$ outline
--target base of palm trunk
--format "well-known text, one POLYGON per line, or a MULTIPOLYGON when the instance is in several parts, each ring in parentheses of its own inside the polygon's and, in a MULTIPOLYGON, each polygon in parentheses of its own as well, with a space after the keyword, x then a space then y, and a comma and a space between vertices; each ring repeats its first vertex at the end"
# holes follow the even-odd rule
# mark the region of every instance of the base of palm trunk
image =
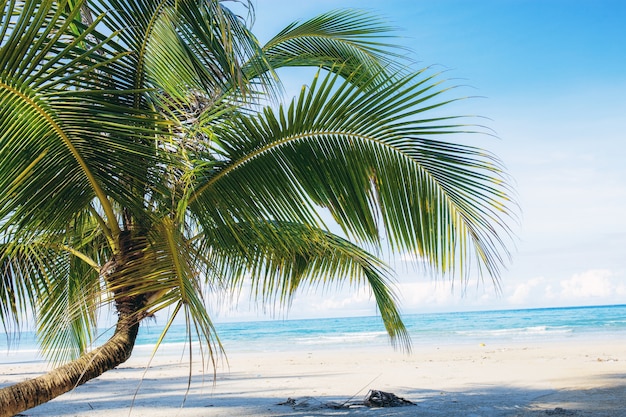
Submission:
POLYGON ((120 318, 114 335, 104 344, 96 349, 65 365, 59 367, 42 376, 25 381, 0 389, 0 417, 11 417, 18 413, 45 403, 114 368, 127 360, 131 355, 137 335, 139 324, 136 320, 124 319, 120 318))

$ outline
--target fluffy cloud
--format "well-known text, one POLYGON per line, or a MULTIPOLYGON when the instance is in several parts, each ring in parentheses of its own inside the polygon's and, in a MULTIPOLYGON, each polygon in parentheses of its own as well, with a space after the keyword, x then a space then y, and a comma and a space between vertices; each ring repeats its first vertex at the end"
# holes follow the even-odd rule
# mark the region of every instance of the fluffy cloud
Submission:
POLYGON ((504 289, 504 298, 509 305, 517 307, 541 307, 623 303, 626 298, 626 286, 623 282, 624 278, 617 273, 608 269, 593 269, 574 274, 567 278, 558 278, 536 277, 517 284, 511 284, 504 289))
POLYGON ((453 302, 454 294, 450 285, 447 283, 432 281, 425 282, 403 283, 398 285, 398 292, 403 306, 409 307, 417 307, 427 305, 445 305, 453 302))
POLYGON ((578 274, 573 275, 571 278, 560 281, 561 295, 566 299, 582 299, 584 300, 592 298, 611 298, 615 296, 624 296, 626 293, 626 289, 624 285, 616 281, 613 273, 609 270, 599 269, 601 270, 591 270, 578 274))
MULTIPOLYGON (((534 278, 502 281, 502 290, 499 294, 488 281, 484 282, 472 281, 462 284, 440 279, 431 279, 418 275, 404 276, 396 286, 396 292, 401 310, 405 313, 420 313, 436 311, 457 311, 590 305, 617 304, 626 302, 626 281, 622 273, 606 269, 591 269, 564 277, 535 276, 534 278)), ((220 299, 220 320, 252 320, 276 318, 310 318, 373 315, 377 314, 376 303, 368 288, 345 286, 311 289, 299 292, 288 310, 272 307, 265 308, 250 301, 249 287, 245 286, 237 299, 225 298, 220 299)))
POLYGON ((527 281, 515 286, 508 291, 509 295, 506 296, 506 300, 512 305, 517 306, 522 306, 527 304, 532 301, 537 299, 537 296, 546 296, 551 299, 551 295, 546 290, 551 288, 546 283, 546 279, 542 277, 538 277, 527 280, 527 281))

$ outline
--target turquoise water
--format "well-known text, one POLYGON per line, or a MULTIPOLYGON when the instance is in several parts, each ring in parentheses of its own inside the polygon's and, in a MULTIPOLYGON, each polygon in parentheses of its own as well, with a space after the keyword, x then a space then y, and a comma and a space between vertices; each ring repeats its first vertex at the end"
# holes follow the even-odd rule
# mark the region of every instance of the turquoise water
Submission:
MULTIPOLYGON (((414 346, 425 345, 457 345, 481 343, 487 344, 547 340, 610 338, 626 338, 626 305, 612 306, 555 308, 450 313, 412 314, 403 316, 414 346)), ((220 338, 227 352, 240 351, 285 351, 297 349, 348 349, 358 346, 388 345, 389 341, 380 317, 353 317, 346 318, 265 321, 216 324, 220 338)), ((35 360, 37 348, 34 334, 27 332, 21 335, 19 343, 8 348, 6 335, 0 335, 0 354, 7 354, 0 361, 24 360, 28 358, 35 360)), ((153 345, 158 338, 161 330, 157 323, 152 322, 142 327, 137 342, 138 346, 153 345)), ((184 325, 173 326, 165 340, 165 344, 184 344, 187 339, 184 325)))

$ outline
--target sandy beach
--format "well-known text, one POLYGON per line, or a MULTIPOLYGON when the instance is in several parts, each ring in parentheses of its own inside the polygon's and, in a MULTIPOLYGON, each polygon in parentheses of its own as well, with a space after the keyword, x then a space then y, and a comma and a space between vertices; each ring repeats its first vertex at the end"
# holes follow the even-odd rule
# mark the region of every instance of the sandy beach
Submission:
MULTIPOLYGON (((316 349, 270 353, 234 352, 228 355, 229 363, 219 365, 215 385, 211 369, 204 371, 200 362, 192 365, 193 378, 183 407, 188 381, 189 365, 178 356, 165 354, 156 358, 149 370, 145 371, 146 355, 140 352, 125 364, 49 403, 23 413, 29 416, 129 416, 133 417, 210 416, 449 416, 626 416, 626 342, 603 339, 594 341, 582 340, 482 345, 416 347, 410 355, 395 351, 389 347, 362 347, 358 349, 316 349), (358 405, 370 389, 385 391, 414 402, 416 405, 394 408, 369 408, 358 405), (345 407, 332 408, 338 404, 345 407)), ((41 373, 42 363, 0 363, 0 386, 41 373)))

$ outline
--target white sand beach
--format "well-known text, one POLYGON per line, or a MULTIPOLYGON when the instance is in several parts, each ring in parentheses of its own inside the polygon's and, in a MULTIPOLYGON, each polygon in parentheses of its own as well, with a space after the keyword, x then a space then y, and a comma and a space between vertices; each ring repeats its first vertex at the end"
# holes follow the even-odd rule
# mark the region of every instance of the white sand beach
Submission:
MULTIPOLYGON (((626 416, 626 343, 622 340, 577 340, 542 343, 538 342, 484 345, 416 347, 410 355, 394 351, 389 347, 362 347, 358 349, 307 350, 266 353, 234 352, 229 355, 229 366, 222 364, 218 369, 215 384, 211 370, 203 372, 200 362, 192 366, 193 378, 183 407, 188 380, 189 366, 177 356, 158 356, 149 370, 145 371, 146 355, 141 352, 119 368, 104 375, 47 404, 23 413, 29 416, 126 416, 134 417, 211 416, 466 416, 626 416), (330 408, 328 404, 349 404, 361 401, 370 389, 390 392, 417 404, 398 408, 369 408, 355 405, 349 408, 330 408)), ((41 363, 0 364, 0 386, 41 373, 41 363)))

